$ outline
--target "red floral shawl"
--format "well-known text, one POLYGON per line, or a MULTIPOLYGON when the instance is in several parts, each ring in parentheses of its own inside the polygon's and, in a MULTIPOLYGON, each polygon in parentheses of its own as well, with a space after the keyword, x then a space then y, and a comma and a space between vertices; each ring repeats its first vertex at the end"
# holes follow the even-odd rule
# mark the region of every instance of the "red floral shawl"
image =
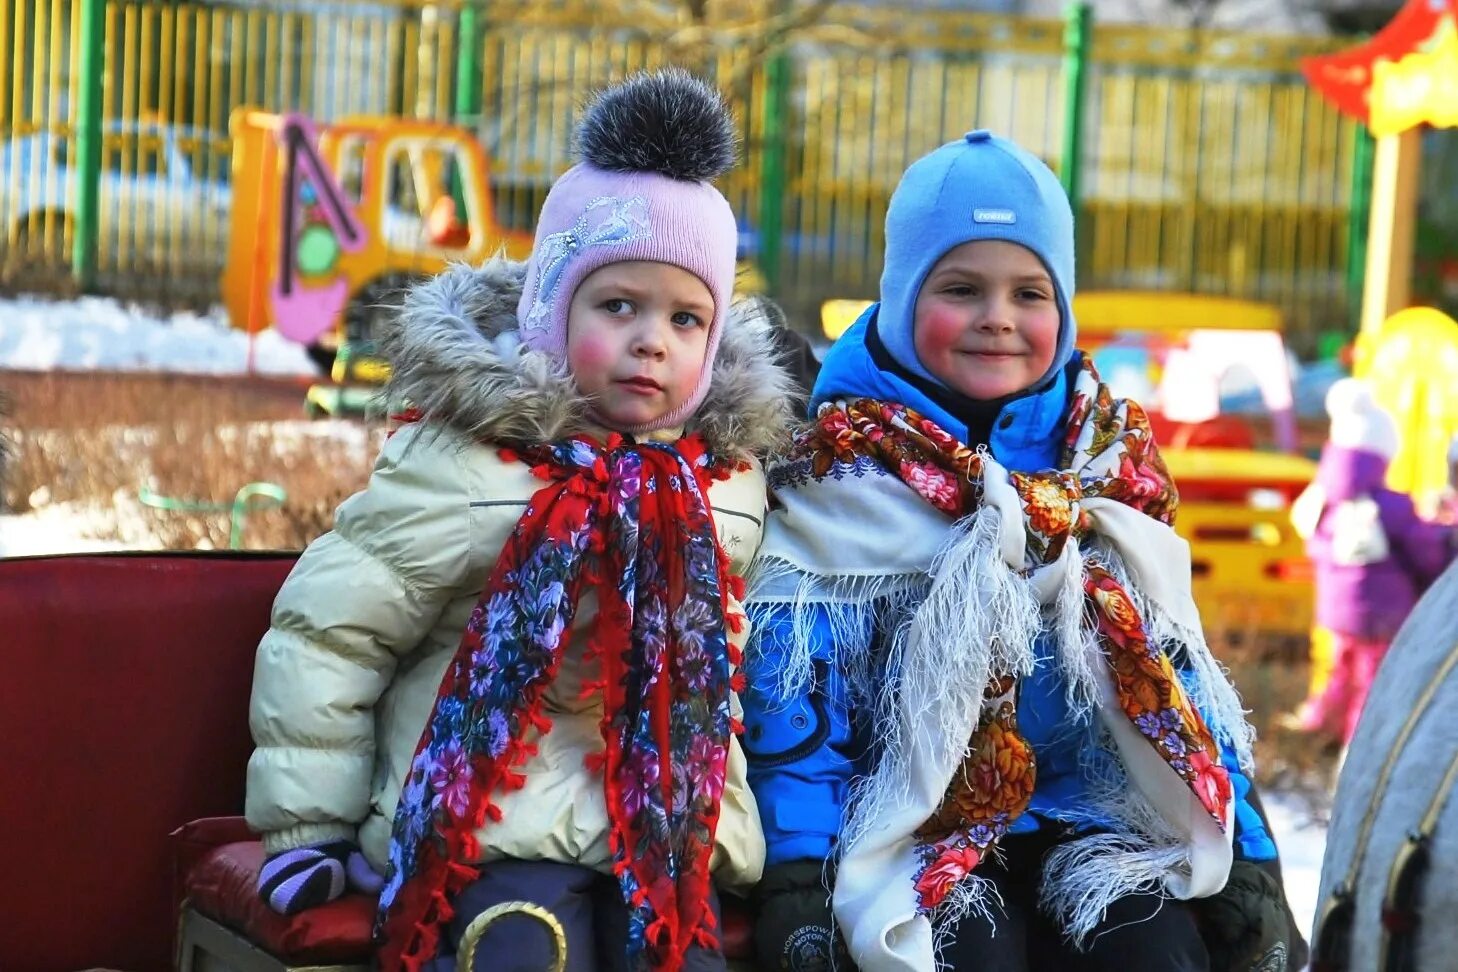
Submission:
POLYGON ((690 945, 716 946, 715 919, 707 904, 710 859, 723 791, 730 734, 739 728, 730 715, 731 668, 740 661, 728 634, 742 623, 728 608, 730 594, 743 595, 720 546, 707 496, 711 481, 727 477, 731 467, 713 461, 695 436, 674 443, 627 445, 615 434, 603 445, 585 436, 502 456, 528 462, 547 484, 537 491, 503 549, 446 674, 407 777, 396 814, 378 925, 381 970, 417 969, 436 954, 440 925, 452 916, 452 897, 477 876, 477 829, 502 816, 491 794, 524 784, 520 769, 536 749, 525 736, 552 728, 540 709, 572 633, 574 611, 587 589, 597 593, 598 612, 586 656, 599 662, 603 678, 586 689, 604 694, 603 751, 591 767, 603 773, 613 868, 629 907, 629 957, 658 970, 678 970, 690 945))

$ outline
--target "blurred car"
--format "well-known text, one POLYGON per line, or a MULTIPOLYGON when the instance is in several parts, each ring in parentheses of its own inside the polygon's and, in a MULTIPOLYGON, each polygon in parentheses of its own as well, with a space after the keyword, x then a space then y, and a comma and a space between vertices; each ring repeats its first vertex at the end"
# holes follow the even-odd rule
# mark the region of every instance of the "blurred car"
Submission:
MULTIPOLYGON (((157 123, 111 123, 104 129, 99 186, 100 217, 103 241, 114 240, 119 245, 169 256, 179 253, 193 258, 215 252, 220 261, 231 202, 226 151, 217 151, 227 140, 213 132, 157 123)), ((4 214, 5 247, 34 255, 42 233, 55 241, 74 225, 76 200, 76 141, 54 132, 40 132, 0 143, 0 214, 4 214)))

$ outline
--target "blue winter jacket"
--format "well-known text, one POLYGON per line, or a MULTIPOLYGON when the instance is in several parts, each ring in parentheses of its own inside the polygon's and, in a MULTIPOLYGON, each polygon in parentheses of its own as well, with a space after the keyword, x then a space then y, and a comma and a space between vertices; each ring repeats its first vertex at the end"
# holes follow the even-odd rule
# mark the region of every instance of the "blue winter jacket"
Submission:
MULTIPOLYGON (((866 771, 874 730, 859 718, 845 692, 844 679, 828 677, 836 663, 838 645, 832 642, 828 618, 820 613, 809 619, 816 672, 813 686, 795 697, 780 698, 774 661, 790 648, 794 618, 790 605, 751 605, 755 659, 743 699, 745 732, 741 741, 748 760, 748 781, 757 799, 767 842, 767 865, 805 859, 822 860, 832 854, 851 778, 866 771)), ((1034 749, 1039 772, 1029 810, 1011 829, 1013 833, 1036 830, 1044 820, 1058 820, 1083 829, 1098 829, 1103 822, 1088 810, 1086 774, 1094 768, 1080 763, 1095 754, 1092 715, 1075 723, 1066 704, 1063 683, 1044 641, 1034 647, 1040 665, 1022 684, 1018 704, 1019 729, 1034 749)), ((1075 359, 1044 390, 1008 401, 992 421, 988 447, 999 463, 1016 472, 1056 468, 1073 375, 1080 363, 1075 359)), ((874 307, 832 349, 825 362, 811 404, 851 393, 897 400, 923 413, 966 442, 967 427, 930 398, 879 368, 865 349, 866 331, 874 328, 874 307)), ((1235 857, 1264 861, 1276 858, 1275 847, 1259 816, 1244 798, 1251 784, 1241 773, 1233 749, 1223 742, 1222 763, 1230 770, 1236 801, 1235 857)), ((867 642, 878 634, 868 629, 855 635, 867 642)))

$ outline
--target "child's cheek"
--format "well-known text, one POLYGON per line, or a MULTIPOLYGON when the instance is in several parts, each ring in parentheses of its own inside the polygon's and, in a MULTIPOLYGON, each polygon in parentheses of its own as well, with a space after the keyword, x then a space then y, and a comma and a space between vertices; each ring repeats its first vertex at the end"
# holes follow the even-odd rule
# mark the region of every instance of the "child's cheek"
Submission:
POLYGON ((914 325, 918 352, 925 357, 932 358, 940 356, 956 345, 964 328, 963 315, 944 303, 933 301, 920 306, 914 325))
POLYGON ((574 375, 581 385, 595 386, 605 380, 615 362, 613 344, 608 336, 598 331, 590 331, 579 335, 572 342, 569 364, 574 375))
POLYGON ((676 365, 675 370, 668 384, 673 390, 676 403, 687 400, 697 386, 700 374, 703 368, 703 360, 702 356, 695 358, 691 356, 676 365))

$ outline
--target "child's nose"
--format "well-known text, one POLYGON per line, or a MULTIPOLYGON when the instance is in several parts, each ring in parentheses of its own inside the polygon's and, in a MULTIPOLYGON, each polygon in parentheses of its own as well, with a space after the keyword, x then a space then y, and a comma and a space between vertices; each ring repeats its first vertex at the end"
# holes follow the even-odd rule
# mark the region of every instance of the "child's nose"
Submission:
POLYGON ((1014 328, 1014 324, 1011 303, 999 298, 992 298, 987 302, 981 319, 979 323, 982 330, 996 333, 1011 332, 1014 328))
POLYGON ((665 323, 649 318, 636 332, 634 344, 634 353, 642 357, 662 358, 666 353, 667 345, 665 333, 665 323))

